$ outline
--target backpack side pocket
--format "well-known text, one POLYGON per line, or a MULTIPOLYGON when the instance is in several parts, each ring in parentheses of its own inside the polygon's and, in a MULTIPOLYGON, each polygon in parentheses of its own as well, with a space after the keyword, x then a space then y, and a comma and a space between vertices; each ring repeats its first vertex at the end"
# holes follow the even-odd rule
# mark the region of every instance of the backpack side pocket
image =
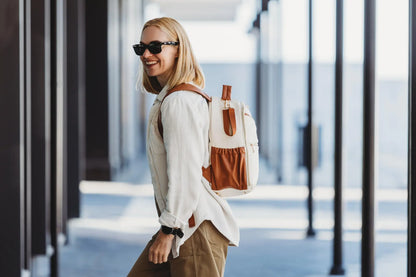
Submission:
POLYGON ((256 124, 247 106, 245 104, 244 109, 244 120, 246 147, 246 154, 248 173, 248 183, 249 191, 252 190, 257 183, 259 174, 259 150, 257 132, 256 124))

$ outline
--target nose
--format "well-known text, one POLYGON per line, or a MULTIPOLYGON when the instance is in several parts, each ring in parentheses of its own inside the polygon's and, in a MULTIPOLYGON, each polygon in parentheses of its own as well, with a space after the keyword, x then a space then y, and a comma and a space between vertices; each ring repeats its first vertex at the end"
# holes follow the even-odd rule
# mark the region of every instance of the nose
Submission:
POLYGON ((144 58, 148 57, 152 55, 148 49, 146 48, 142 56, 144 58))

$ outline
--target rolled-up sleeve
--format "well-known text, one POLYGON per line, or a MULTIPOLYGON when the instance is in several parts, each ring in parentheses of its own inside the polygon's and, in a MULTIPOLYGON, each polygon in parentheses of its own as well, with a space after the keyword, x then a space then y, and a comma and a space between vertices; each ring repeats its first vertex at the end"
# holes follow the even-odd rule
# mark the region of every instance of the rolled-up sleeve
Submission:
POLYGON ((188 224, 188 220, 196 209, 202 188, 202 173, 201 169, 203 165, 205 149, 207 140, 208 132, 206 121, 208 117, 208 109, 206 101, 201 97, 191 92, 177 92, 167 97, 164 101, 161 108, 161 112, 163 128, 163 138, 166 151, 167 165, 168 187, 166 207, 162 212, 159 218, 160 224, 175 228, 183 228, 188 224))

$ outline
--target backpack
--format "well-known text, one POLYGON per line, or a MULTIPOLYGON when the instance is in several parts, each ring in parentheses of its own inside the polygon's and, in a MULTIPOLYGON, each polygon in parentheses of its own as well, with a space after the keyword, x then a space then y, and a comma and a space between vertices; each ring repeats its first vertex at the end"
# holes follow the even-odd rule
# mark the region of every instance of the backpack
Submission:
MULTIPOLYGON (((202 175, 210 184, 213 191, 219 195, 225 197, 243 195, 253 190, 257 183, 259 171, 259 148, 255 122, 249 110, 248 106, 241 102, 231 100, 231 86, 223 85, 222 98, 214 97, 210 97, 195 86, 190 84, 181 84, 168 91, 165 97, 162 101, 170 94, 182 90, 195 92, 203 97, 207 100, 209 107, 210 124, 209 131, 209 142, 210 164, 207 168, 202 167, 202 175)), ((163 139, 163 127, 161 119, 161 114, 159 111, 158 125, 159 133, 163 139)))

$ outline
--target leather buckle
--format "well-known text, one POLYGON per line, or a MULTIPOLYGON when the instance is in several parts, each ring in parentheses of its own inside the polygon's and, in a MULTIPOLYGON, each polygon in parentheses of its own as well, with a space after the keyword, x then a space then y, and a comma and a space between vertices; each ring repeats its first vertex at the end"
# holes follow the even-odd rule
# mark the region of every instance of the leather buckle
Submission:
POLYGON ((229 109, 231 106, 231 104, 229 100, 225 100, 224 105, 225 109, 229 109))

